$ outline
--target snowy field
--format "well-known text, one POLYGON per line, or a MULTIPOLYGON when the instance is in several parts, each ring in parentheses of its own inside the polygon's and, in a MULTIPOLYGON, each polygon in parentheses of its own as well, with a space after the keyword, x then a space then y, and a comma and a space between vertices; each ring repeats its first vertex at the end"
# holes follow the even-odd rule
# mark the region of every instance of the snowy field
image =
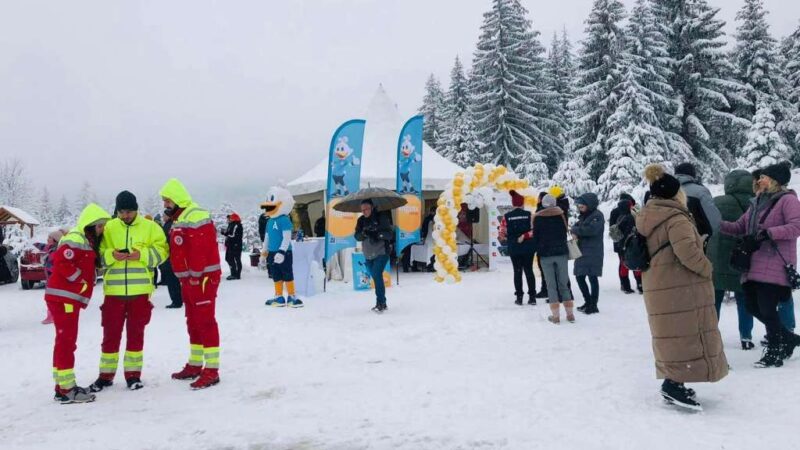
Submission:
MULTIPOLYGON (((190 391, 188 383, 170 380, 170 373, 184 365, 188 349, 182 311, 163 309, 168 302, 166 288, 158 288, 153 300, 157 307, 146 334, 144 390, 130 392, 119 382, 90 405, 58 405, 53 402, 50 372, 53 328, 39 324, 45 310, 41 290, 23 291, 16 285, 0 286, 0 335, 4 353, 0 383, 0 440, 2 448, 117 449, 229 448, 234 449, 734 449, 785 448, 794 438, 800 406, 800 356, 779 369, 754 369, 751 364, 760 357, 760 350, 746 352, 739 349, 735 305, 724 305, 721 327, 732 372, 722 383, 694 385, 706 412, 694 414, 681 412, 665 405, 658 394, 645 311, 641 297, 618 292, 615 256, 608 254, 605 278, 601 279, 600 315, 588 317, 579 314, 577 323, 554 326, 546 321, 546 306, 514 306, 509 266, 493 273, 467 273, 461 285, 437 285, 429 274, 402 275, 401 286, 388 289, 389 312, 379 317, 368 310, 374 304, 370 292, 354 293, 348 285, 334 284, 331 293, 306 299, 304 310, 271 309, 262 305, 273 289, 264 272, 248 271, 239 282, 223 282, 217 310, 222 336, 221 385, 204 391, 190 391)), ((99 308, 102 293, 96 292, 92 303, 81 319, 76 368, 79 384, 89 385, 97 374, 101 334, 99 308)), ((757 324, 754 336, 763 336, 763 326, 757 324)))

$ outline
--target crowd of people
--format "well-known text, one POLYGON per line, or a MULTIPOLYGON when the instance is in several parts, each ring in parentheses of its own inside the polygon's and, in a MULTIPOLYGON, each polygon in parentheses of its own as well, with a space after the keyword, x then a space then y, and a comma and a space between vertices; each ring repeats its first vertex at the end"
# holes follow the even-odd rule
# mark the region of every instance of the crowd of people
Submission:
MULTIPOLYGON (((608 233, 619 259, 618 270, 621 291, 626 294, 643 293, 651 330, 657 377, 664 380, 660 394, 670 403, 692 409, 701 409, 694 390, 686 387, 685 383, 718 381, 727 375, 728 367, 717 322, 722 302, 730 294, 736 301, 742 350, 753 350, 753 317, 765 325, 764 352, 755 367, 780 367, 800 344, 800 336, 793 333, 795 325, 792 290, 800 287, 800 277, 794 269, 797 262, 796 242, 800 234, 800 202, 795 192, 787 188, 791 175, 789 163, 774 164, 752 172, 737 169, 725 177, 725 194, 714 198, 708 188, 700 182, 692 163, 679 164, 672 175, 661 165, 648 165, 643 178, 649 189, 640 208, 631 194, 623 193, 609 216, 608 233), (647 271, 629 269, 625 259, 629 246, 635 245, 634 235, 640 236, 649 259, 647 271), (630 272, 634 275, 636 291, 630 282, 630 272)), ((605 220, 594 192, 576 196, 577 217, 570 221, 570 207, 558 186, 540 194, 536 213, 524 210, 524 198, 511 191, 513 209, 504 215, 509 252, 514 270, 515 304, 523 305, 523 273, 528 285, 529 304, 536 305, 536 298, 546 298, 550 308, 549 321, 559 325, 562 305, 568 322, 574 322, 574 297, 569 278, 568 261, 573 258, 573 272, 585 304, 576 309, 588 315, 598 313, 599 281, 603 271, 605 220), (542 275, 542 291, 536 295, 535 260, 542 275)))
MULTIPOLYGON (((755 364, 758 368, 781 367, 800 344, 795 328, 792 290, 799 288, 796 242, 800 234, 800 199, 787 186, 792 175, 788 164, 774 164, 753 172, 734 170, 725 177, 724 194, 714 198, 698 178, 692 164, 680 164, 672 175, 661 165, 649 165, 642 176, 649 189, 639 205, 630 193, 621 194, 606 223, 597 194, 587 192, 574 198, 574 218, 568 198, 558 186, 540 194, 536 212, 525 209, 525 197, 511 190, 512 209, 504 215, 505 234, 512 266, 516 305, 524 305, 527 284, 527 303, 535 306, 538 298, 546 299, 550 311, 548 322, 560 325, 562 306, 566 322, 575 322, 574 293, 570 279, 569 260, 584 304, 576 309, 587 315, 599 314, 599 277, 603 275, 606 230, 613 243, 621 292, 643 295, 650 326, 657 378, 662 379, 661 394, 668 402, 691 409, 701 409, 695 392, 684 383, 720 381, 729 370, 718 325, 722 302, 729 296, 736 301, 741 349, 752 350, 754 318, 765 325, 764 354, 755 364), (645 267, 630 264, 628 251, 639 242, 648 258, 645 267), (537 294, 534 264, 541 270, 541 289, 537 294)), ((52 323, 57 330, 52 361, 56 400, 62 403, 91 402, 97 393, 112 385, 118 369, 122 334, 127 334, 122 369, 128 389, 141 390, 145 334, 153 307, 150 297, 157 285, 155 273, 160 269, 162 282, 169 287, 172 308, 185 307, 190 346, 188 363, 171 378, 191 381, 194 389, 208 388, 219 382, 219 333, 215 317, 215 302, 221 274, 216 231, 224 236, 231 281, 241 279, 242 225, 238 215, 230 213, 226 229, 215 230, 209 213, 195 204, 182 183, 172 178, 161 190, 165 211, 155 219, 140 215, 135 195, 125 190, 116 197, 114 218, 94 203, 84 208, 74 229, 52 231, 45 249, 48 281, 45 292, 48 316, 42 323, 52 323), (85 389, 75 384, 74 363, 80 311, 89 304, 98 270, 103 275, 102 337, 98 379, 85 389)), ((376 290, 376 313, 387 310, 383 272, 391 256, 394 229, 390 216, 364 199, 355 232, 376 290)), ((291 270, 290 222, 285 211, 270 220, 265 243, 276 288, 276 303, 282 298, 277 286, 287 284, 289 306, 300 307, 303 303, 295 298, 291 270)), ((433 209, 424 222, 424 238, 433 230, 433 209)), ((269 201, 261 207, 270 212, 269 201)))
POLYGON ((112 386, 118 369, 122 334, 127 334, 122 368, 128 389, 137 390, 145 387, 142 379, 145 333, 153 307, 150 298, 155 286, 155 271, 161 265, 163 278, 179 280, 179 290, 170 289, 170 296, 184 305, 190 348, 188 361, 182 369, 172 374, 172 378, 178 380, 193 380, 192 389, 203 389, 219 383, 219 333, 215 315, 215 306, 221 271, 215 230, 209 213, 194 203, 186 188, 176 179, 170 179, 161 190, 167 220, 163 227, 139 214, 136 197, 128 191, 120 192, 116 198, 114 218, 97 204, 88 204, 81 213, 76 227, 65 233, 52 234, 47 262, 49 274, 44 296, 50 319, 56 329, 53 356, 53 376, 55 383, 55 400, 61 403, 82 403, 94 401, 96 393, 112 386), (88 306, 96 280, 97 270, 102 271, 104 298, 101 308, 103 334, 98 379, 87 388, 77 386, 74 370, 80 311, 88 306), (171 261, 167 271, 162 270, 167 259, 171 261))

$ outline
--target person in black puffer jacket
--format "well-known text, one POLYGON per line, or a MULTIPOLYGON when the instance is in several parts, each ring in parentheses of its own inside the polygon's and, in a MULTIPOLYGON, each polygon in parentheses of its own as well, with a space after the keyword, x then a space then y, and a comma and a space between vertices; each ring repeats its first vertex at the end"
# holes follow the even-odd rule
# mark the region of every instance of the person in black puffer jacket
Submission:
POLYGON ((548 194, 542 200, 543 209, 536 213, 533 224, 533 244, 539 256, 543 270, 544 278, 548 281, 549 289, 548 303, 550 304, 551 314, 547 319, 557 325, 560 321, 560 301, 564 304, 567 320, 572 323, 575 319, 573 312, 573 298, 567 283, 569 278, 567 238, 567 223, 562 209, 557 206, 555 197, 548 194))
POLYGON ((241 277, 242 265, 241 258, 243 243, 243 229, 240 217, 234 212, 227 216, 228 222, 227 229, 222 233, 225 237, 225 241, 226 253, 225 258, 230 268, 230 275, 225 279, 230 280, 239 280, 241 277))
POLYGON ((536 285, 533 269, 534 247, 532 237, 532 213, 523 209, 524 197, 513 190, 510 193, 514 209, 508 212, 504 216, 507 232, 507 240, 508 250, 513 267, 516 304, 522 305, 524 293, 522 286, 522 275, 524 272, 528 288, 529 299, 528 304, 535 305, 536 285))
MULTIPOLYGON (((610 227, 616 226, 620 234, 623 238, 619 242, 614 242, 613 247, 619 258, 619 263, 618 270, 622 292, 628 294, 634 293, 629 280, 629 270, 625 265, 623 261, 623 246, 626 238, 632 233, 635 228, 635 219, 632 211, 636 203, 631 195, 624 193, 620 195, 618 205, 610 214, 609 221, 610 227)), ((637 289, 641 295, 643 292, 641 271, 634 271, 634 277, 636 281, 637 289)))

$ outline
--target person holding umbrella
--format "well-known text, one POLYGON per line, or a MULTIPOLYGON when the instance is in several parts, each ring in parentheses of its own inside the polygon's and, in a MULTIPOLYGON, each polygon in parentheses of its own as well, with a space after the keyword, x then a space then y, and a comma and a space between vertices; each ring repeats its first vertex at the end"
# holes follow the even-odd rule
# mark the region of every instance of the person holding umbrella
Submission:
POLYGON ((362 251, 366 261, 366 266, 375 285, 376 299, 376 305, 372 310, 380 314, 387 309, 383 276, 383 272, 391 254, 390 246, 394 238, 394 229, 389 211, 407 204, 407 200, 393 191, 387 189, 369 187, 348 195, 332 207, 337 211, 362 214, 356 222, 355 238, 362 243, 362 251))
POLYGON ((393 228, 386 214, 381 214, 376 211, 372 200, 366 199, 361 201, 361 211, 362 215, 357 222, 355 234, 356 239, 362 242, 362 249, 366 262, 367 268, 375 285, 376 303, 372 310, 376 312, 382 312, 387 309, 383 276, 384 269, 389 259, 389 244, 393 237, 393 228))

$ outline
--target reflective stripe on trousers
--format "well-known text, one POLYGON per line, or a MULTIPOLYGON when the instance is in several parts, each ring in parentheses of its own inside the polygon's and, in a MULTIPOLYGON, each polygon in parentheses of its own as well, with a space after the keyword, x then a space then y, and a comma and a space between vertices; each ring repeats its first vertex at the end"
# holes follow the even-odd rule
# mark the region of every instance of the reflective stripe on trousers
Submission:
POLYGON ((100 368, 100 373, 106 373, 115 374, 118 366, 119 353, 101 353, 100 368))

